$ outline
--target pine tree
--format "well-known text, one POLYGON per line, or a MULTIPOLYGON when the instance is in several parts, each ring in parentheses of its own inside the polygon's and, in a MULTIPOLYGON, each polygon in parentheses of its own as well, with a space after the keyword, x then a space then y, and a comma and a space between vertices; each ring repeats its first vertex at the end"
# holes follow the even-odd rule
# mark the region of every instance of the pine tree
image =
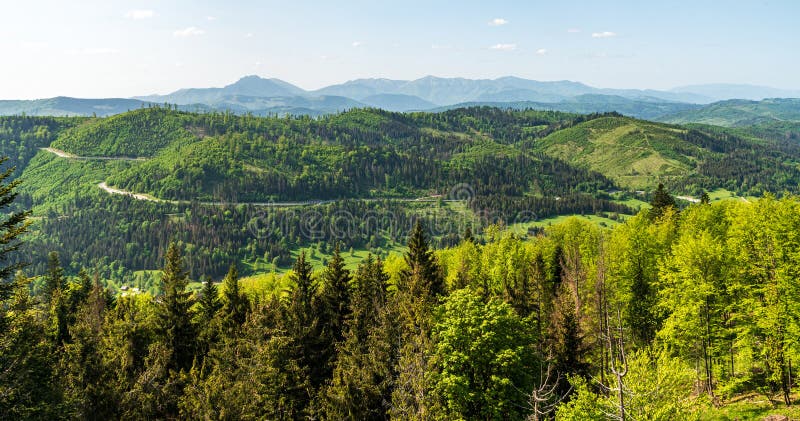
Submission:
MULTIPOLYGON (((313 351, 314 359, 312 370, 312 384, 321 384, 329 381, 333 373, 337 348, 344 341, 345 323, 349 316, 351 308, 350 273, 344 266, 344 262, 341 257, 339 245, 336 243, 332 257, 321 277, 321 285, 319 296, 315 297, 313 304, 314 310, 318 316, 317 333, 313 351)), ((318 407, 324 406, 324 396, 318 396, 318 400, 313 404, 318 407)))
POLYGON ((53 350, 46 331, 46 324, 42 322, 40 313, 30 295, 30 280, 20 270, 15 279, 11 297, 0 303, 1 307, 10 311, 0 312, 0 419, 55 419, 63 415, 57 411, 59 400, 59 383, 52 381, 57 378, 53 370, 57 355, 53 350))
POLYGON ((306 259, 305 250, 298 257, 293 267, 291 278, 295 285, 292 291, 291 299, 288 311, 288 317, 290 324, 289 330, 297 336, 304 336, 304 332, 315 329, 315 320, 316 316, 313 311, 313 303, 315 292, 315 287, 312 277, 312 268, 306 259))

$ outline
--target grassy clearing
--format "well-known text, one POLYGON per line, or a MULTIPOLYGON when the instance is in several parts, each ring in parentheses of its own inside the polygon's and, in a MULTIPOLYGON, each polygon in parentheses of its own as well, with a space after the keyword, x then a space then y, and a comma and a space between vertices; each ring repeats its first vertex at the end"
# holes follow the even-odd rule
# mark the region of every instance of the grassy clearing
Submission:
POLYGON ((608 218, 595 215, 587 215, 574 214, 570 215, 562 215, 530 222, 513 224, 508 227, 509 230, 517 234, 522 235, 528 233, 529 228, 545 228, 549 226, 564 222, 567 218, 575 217, 582 220, 597 224, 603 227, 612 227, 623 222, 628 216, 624 215, 620 215, 620 220, 616 221, 608 218))
POLYGON ((752 394, 734 399, 734 400, 718 408, 710 407, 700 413, 699 420, 705 421, 762 420, 769 416, 782 416, 792 420, 796 420, 800 419, 800 408, 796 404, 790 407, 780 404, 774 404, 768 401, 764 396, 752 394))

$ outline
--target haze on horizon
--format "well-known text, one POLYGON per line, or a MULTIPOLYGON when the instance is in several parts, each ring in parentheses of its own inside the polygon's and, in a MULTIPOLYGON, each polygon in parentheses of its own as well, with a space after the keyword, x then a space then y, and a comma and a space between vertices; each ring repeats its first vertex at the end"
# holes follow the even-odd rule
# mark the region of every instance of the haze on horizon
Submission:
POLYGON ((171 92, 181 88, 223 86, 249 74, 278 78, 309 90, 358 78, 416 79, 428 75, 482 79, 511 75, 535 80, 572 80, 603 88, 667 89, 678 86, 706 83, 741 83, 800 90, 795 71, 800 65, 800 28, 793 22, 800 13, 800 3, 793 0, 716 2, 702 0, 655 3, 632 1, 597 2, 467 1, 456 5, 442 1, 407 1, 397 4, 363 1, 329 3, 317 2, 238 1, 233 4, 203 0, 83 1, 77 4, 55 0, 32 0, 24 2, 4 2, 0 21, 0 51, 5 59, 0 68, 0 99, 29 99, 59 96, 90 97, 124 97, 171 92))

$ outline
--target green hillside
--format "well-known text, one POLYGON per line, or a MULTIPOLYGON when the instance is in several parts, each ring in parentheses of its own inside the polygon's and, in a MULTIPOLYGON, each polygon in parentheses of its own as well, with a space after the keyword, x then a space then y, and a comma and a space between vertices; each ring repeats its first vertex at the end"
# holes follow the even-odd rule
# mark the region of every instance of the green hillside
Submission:
POLYGON ((703 190, 723 189, 742 196, 759 196, 765 192, 797 191, 800 180, 798 143, 780 134, 781 128, 760 131, 709 126, 671 126, 623 117, 618 114, 578 115, 555 112, 477 107, 440 112, 401 114, 372 109, 359 109, 320 118, 239 116, 228 113, 197 114, 152 107, 106 118, 0 117, 0 152, 11 157, 21 181, 19 204, 35 212, 27 254, 37 274, 44 270, 49 250, 69 257, 70 268, 103 267, 106 275, 150 285, 133 274, 155 269, 161 252, 170 239, 185 242, 194 273, 223 274, 231 260, 242 262, 245 271, 286 270, 299 249, 313 247, 318 256, 327 256, 336 240, 345 247, 382 256, 397 247, 414 218, 423 218, 438 227, 432 241, 440 247, 455 243, 468 224, 476 233, 496 222, 535 230, 538 221, 565 215, 583 215, 603 222, 636 212, 630 205, 649 198, 633 190, 649 191, 661 181, 675 194, 697 196, 703 190), (71 155, 60 156, 46 147, 62 149, 71 155), (360 235, 341 235, 354 230, 360 235))
POLYGON ((698 109, 684 111, 656 118, 660 121, 679 124, 692 123, 699 123, 729 127, 746 126, 769 123, 790 121, 795 122, 800 122, 800 99, 775 98, 760 101, 730 100, 717 102, 698 109))
POLYGON ((535 143, 537 149, 579 167, 603 174, 624 188, 640 190, 651 190, 659 183, 663 183, 678 191, 692 192, 702 188, 708 190, 723 187, 745 193, 758 194, 765 190, 796 189, 787 179, 798 180, 797 163, 800 151, 796 142, 776 136, 774 132, 753 128, 733 130, 712 126, 695 125, 691 127, 674 126, 622 117, 609 116, 595 119, 555 132, 535 143))
POLYGON ((703 149, 684 140, 687 130, 628 118, 607 117, 593 120, 552 134, 541 141, 538 145, 546 153, 606 175, 628 188, 647 189, 667 180, 683 178, 689 175, 699 159, 706 153, 703 149))
POLYGON ((447 193, 455 185, 469 183, 477 194, 502 192, 512 196, 531 194, 552 196, 574 194, 579 184, 583 193, 611 187, 612 183, 602 175, 575 168, 559 160, 527 150, 520 145, 547 133, 547 127, 577 118, 571 115, 548 112, 516 112, 492 110, 405 115, 376 110, 355 110, 320 119, 236 117, 232 115, 190 114, 158 109, 146 109, 106 119, 95 120, 65 132, 52 146, 80 156, 138 156, 150 158, 125 170, 111 174, 107 180, 110 185, 168 200, 285 201, 354 198, 413 198, 447 193))
POLYGON ((155 155, 161 148, 179 141, 190 141, 195 137, 188 131, 189 125, 180 117, 188 115, 156 107, 152 107, 133 111, 104 118, 91 119, 82 124, 63 133, 51 146, 81 156, 132 157, 147 157, 155 155))

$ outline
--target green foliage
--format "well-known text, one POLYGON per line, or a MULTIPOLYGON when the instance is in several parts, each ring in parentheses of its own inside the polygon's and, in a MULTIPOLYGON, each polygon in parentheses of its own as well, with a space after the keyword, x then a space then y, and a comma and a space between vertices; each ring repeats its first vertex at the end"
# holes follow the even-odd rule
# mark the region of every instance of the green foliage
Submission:
POLYGON ((191 366, 194 354, 195 338, 195 329, 191 319, 190 310, 193 304, 191 294, 185 290, 188 283, 188 276, 179 246, 175 243, 171 243, 165 256, 165 263, 162 273, 161 282, 163 294, 160 298, 157 308, 159 338, 164 349, 151 351, 155 352, 151 357, 163 362, 164 366, 163 370, 188 370, 191 366))
POLYGON ((493 299, 486 304, 480 296, 467 289, 453 291, 437 311, 433 333, 435 352, 434 363, 438 368, 438 373, 435 377, 433 390, 442 401, 447 412, 456 419, 522 419, 527 412, 527 391, 532 389, 535 360, 535 340, 530 326, 518 316, 508 304, 493 299))
MULTIPOLYGON (((694 371, 679 359, 670 357, 665 352, 651 356, 645 351, 635 353, 628 358, 629 371, 625 378, 625 387, 624 398, 626 419, 645 420, 685 420, 698 419, 699 415, 697 398, 692 396, 694 371)), ((579 377, 569 378, 576 392, 571 399, 559 407, 556 420, 596 420, 615 419, 619 411, 618 402, 615 393, 607 396, 595 392, 588 381, 579 377)))
POLYGON ((185 127, 186 114, 179 113, 153 106, 105 118, 91 119, 64 132, 52 143, 53 147, 81 156, 120 157, 147 157, 155 155, 160 149, 175 143, 191 141, 194 137, 185 127))
POLYGON ((731 127, 768 123, 779 121, 800 121, 800 113, 798 113, 799 99, 772 98, 758 101, 741 100, 737 99, 717 102, 696 110, 685 111, 659 118, 660 120, 675 123, 700 123, 731 127))

